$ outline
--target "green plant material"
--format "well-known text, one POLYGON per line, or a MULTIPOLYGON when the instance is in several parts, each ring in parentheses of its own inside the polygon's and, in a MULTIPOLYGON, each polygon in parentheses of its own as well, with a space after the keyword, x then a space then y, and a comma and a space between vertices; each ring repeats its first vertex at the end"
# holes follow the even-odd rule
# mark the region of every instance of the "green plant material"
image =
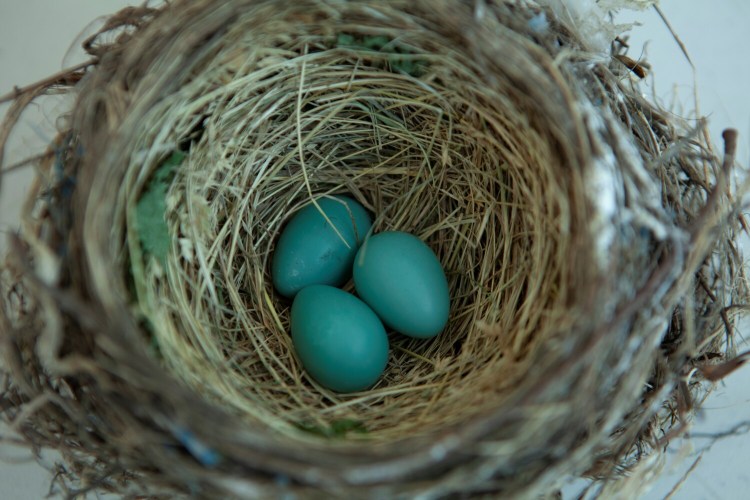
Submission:
POLYGON ((344 419, 331 422, 331 431, 336 437, 341 436, 343 437, 346 433, 351 432, 362 434, 366 434, 368 432, 363 422, 355 420, 349 419, 344 419))
POLYGON ((333 420, 328 428, 309 423, 297 423, 296 426, 301 430, 326 438, 345 438, 348 433, 368 434, 368 431, 363 422, 351 419, 333 420))
POLYGON ((166 197, 169 185, 174 175, 175 170, 185 158, 185 154, 181 152, 173 152, 156 170, 137 203, 136 210, 136 225, 141 245, 145 253, 150 255, 157 259, 164 269, 166 269, 166 260, 172 240, 165 216, 167 207, 166 197))
POLYGON ((389 37, 382 35, 354 35, 346 33, 337 34, 336 47, 364 51, 370 51, 388 54, 387 63, 391 71, 407 74, 416 77, 420 77, 424 73, 426 66, 425 61, 415 58, 415 54, 408 49, 396 43, 389 37))
POLYGON ((384 51, 385 47, 392 41, 388 37, 382 36, 365 36, 362 42, 364 46, 369 49, 377 51, 391 52, 395 49, 385 50, 384 51))
POLYGON ((337 34, 336 48, 355 48, 355 37, 352 35, 344 33, 337 34))

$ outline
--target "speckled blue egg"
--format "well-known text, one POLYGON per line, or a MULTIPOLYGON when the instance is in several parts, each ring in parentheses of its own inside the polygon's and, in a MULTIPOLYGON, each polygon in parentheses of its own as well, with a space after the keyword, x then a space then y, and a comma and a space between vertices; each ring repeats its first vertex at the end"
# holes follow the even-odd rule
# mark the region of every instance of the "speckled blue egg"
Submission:
POLYGON ((388 339, 383 324, 369 306, 353 295, 334 287, 323 285, 311 285, 301 290, 296 296, 292 305, 291 316, 292 341, 296 352, 307 373, 320 384, 334 391, 345 393, 367 389, 376 382, 386 367, 389 347, 388 339))
POLYGON ((317 199, 320 210, 312 203, 299 210, 292 218, 283 230, 276 245, 272 260, 272 277, 273 283, 278 292, 287 297, 292 297, 304 287, 314 284, 341 286, 350 278, 353 260, 360 245, 372 224, 370 217, 364 207, 351 198, 343 196, 317 199))
POLYGON ((387 326, 405 335, 417 338, 429 338, 438 335, 444 328, 448 320, 450 303, 448 284, 444 271, 435 253, 416 236, 403 232, 384 232, 372 236, 366 240, 359 250, 354 262, 353 277, 357 293, 377 314, 387 326))

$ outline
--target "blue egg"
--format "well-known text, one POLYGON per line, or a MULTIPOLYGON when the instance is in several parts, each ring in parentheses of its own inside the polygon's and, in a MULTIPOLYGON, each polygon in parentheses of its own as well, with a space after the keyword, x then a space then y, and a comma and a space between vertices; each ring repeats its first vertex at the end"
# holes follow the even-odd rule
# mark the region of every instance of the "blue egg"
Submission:
POLYGON ((372 224, 370 217, 364 207, 351 198, 343 196, 337 196, 330 198, 321 198, 317 200, 320 210, 312 203, 299 210, 292 218, 282 232, 277 243, 272 260, 272 277, 273 283, 278 292, 287 297, 292 297, 304 287, 314 284, 341 286, 350 278, 353 260, 360 245, 372 224))
POLYGON ((373 385, 384 371, 387 363, 389 346, 385 328, 375 313, 363 302, 355 296, 334 287, 323 285, 311 285, 300 291, 295 297, 291 312, 291 326, 293 346, 307 373, 320 384, 336 392, 352 392, 365 389, 373 385))
POLYGON ((377 314, 386 325, 403 334, 417 338, 429 338, 438 335, 444 328, 448 320, 450 303, 447 279, 438 258, 432 250, 418 238, 405 232, 384 232, 372 236, 366 240, 359 250, 354 262, 353 277, 357 293, 377 314))

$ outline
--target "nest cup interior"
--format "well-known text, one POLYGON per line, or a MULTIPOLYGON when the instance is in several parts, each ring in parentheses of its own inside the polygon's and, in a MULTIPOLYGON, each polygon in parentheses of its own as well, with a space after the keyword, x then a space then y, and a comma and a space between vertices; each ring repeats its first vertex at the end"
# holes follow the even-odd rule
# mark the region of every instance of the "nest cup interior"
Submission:
POLYGON ((458 29, 433 30, 423 21, 383 9, 377 20, 362 18, 360 12, 321 22, 299 16, 280 30, 269 20, 241 19, 198 57, 190 72, 160 75, 180 83, 142 114, 120 194, 125 200, 123 258, 141 313, 146 317, 151 351, 182 381, 212 401, 254 423, 297 438, 348 431, 347 438, 387 440, 432 430, 500 405, 532 367, 535 350, 572 321, 574 233, 577 229, 576 178, 566 167, 575 162, 561 145, 555 119, 502 68, 518 61, 495 59, 490 82, 485 61, 468 51, 458 29), (291 343, 289 317, 291 302, 275 292, 269 274, 276 239, 293 213, 316 197, 350 194, 373 214, 374 231, 401 230, 417 235, 435 251, 447 274, 452 299, 448 327, 435 339, 419 340, 389 332, 390 354, 385 373, 372 389, 344 396, 317 385, 303 370, 291 343), (166 199, 166 216, 172 237, 170 251, 164 263, 142 251, 134 209, 165 158, 179 148, 186 155, 170 183, 166 199))

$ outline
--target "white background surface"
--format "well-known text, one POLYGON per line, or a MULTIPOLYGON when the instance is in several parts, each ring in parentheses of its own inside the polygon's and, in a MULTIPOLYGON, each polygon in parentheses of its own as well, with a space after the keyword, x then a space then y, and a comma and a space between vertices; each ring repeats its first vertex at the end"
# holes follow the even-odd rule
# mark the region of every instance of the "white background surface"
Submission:
MULTIPOLYGON (((750 4, 745 0, 662 0, 662 8, 685 44, 697 69, 696 79, 702 113, 709 116, 712 133, 717 145, 721 146, 720 135, 723 128, 734 127, 740 131, 740 162, 747 166, 750 140, 750 76, 748 23, 750 19, 750 4)), ((89 34, 96 26, 92 21, 125 5, 136 5, 141 2, 121 0, 0 0, 0 95, 17 85, 25 85, 81 60, 79 50, 68 51, 73 44, 80 45, 82 31, 89 34)), ((716 441, 699 436, 673 443, 669 452, 670 461, 664 474, 647 495, 649 499, 663 499, 698 456, 701 461, 673 498, 684 499, 750 498, 750 434, 740 436, 716 441)), ((668 104, 677 99, 685 114, 693 109, 693 72, 672 37, 653 10, 618 16, 620 22, 639 20, 643 25, 632 31, 630 56, 637 57, 642 54, 654 67, 656 96, 668 104)), ((726 431, 750 418, 750 367, 736 373, 718 386, 697 417, 692 433, 696 436, 726 431)), ((48 493, 50 474, 28 459, 28 452, 0 445, 0 500, 22 500, 42 498, 48 493)), ((55 117, 62 107, 54 102, 34 110, 23 122, 7 161, 19 160, 31 146, 53 139, 55 117)), ((18 218, 18 204, 27 182, 21 174, 6 177, 0 199, 0 240, 18 218)), ((573 496, 580 481, 566 488, 566 498, 573 496)), ((739 333, 748 333, 747 326, 739 333)), ((0 114, 7 108, 0 106, 0 114)))

